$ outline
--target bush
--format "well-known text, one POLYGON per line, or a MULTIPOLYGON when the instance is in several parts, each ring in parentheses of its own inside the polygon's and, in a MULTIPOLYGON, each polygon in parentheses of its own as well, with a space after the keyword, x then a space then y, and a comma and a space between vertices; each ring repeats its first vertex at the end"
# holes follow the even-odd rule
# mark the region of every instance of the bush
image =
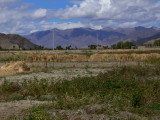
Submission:
POLYGON ((134 91, 132 95, 131 104, 132 102, 132 107, 137 108, 135 107, 139 107, 143 104, 141 102, 142 98, 142 94, 141 91, 134 91))

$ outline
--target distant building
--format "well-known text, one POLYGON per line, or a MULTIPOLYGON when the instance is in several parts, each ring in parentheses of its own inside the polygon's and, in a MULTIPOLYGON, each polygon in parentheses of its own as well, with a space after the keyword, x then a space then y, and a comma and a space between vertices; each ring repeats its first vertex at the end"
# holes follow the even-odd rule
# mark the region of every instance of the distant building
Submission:
POLYGON ((139 50, 143 49, 146 49, 148 47, 144 46, 131 46, 131 49, 141 49, 139 50))
POLYGON ((137 49, 137 46, 131 46, 131 49, 137 49))
POLYGON ((132 46, 131 49, 146 50, 152 50, 155 49, 153 50, 158 49, 159 51, 160 47, 158 46, 132 46))
POLYGON ((146 46, 137 46, 137 49, 146 49, 146 46))

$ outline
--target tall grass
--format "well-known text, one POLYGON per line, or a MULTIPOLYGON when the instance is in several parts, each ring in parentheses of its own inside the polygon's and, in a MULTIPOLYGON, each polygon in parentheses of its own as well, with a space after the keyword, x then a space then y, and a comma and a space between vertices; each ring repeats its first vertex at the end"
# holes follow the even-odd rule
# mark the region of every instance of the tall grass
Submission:
POLYGON ((41 61, 45 62, 46 61, 63 62, 88 62, 86 61, 93 62, 100 62, 117 61, 145 61, 154 60, 159 61, 160 57, 160 54, 158 53, 144 53, 140 54, 134 53, 123 53, 115 54, 117 53, 107 54, 95 54, 88 53, 84 54, 80 54, 58 55, 42 55, 34 54, 36 55, 26 54, 18 54, 12 55, 0 56, 0 61, 29 61, 34 62, 41 61))
POLYGON ((12 61, 23 61, 27 59, 27 55, 23 54, 19 54, 15 55, 8 55, 4 56, 6 55, 0 56, 0 60, 1 62, 12 61))

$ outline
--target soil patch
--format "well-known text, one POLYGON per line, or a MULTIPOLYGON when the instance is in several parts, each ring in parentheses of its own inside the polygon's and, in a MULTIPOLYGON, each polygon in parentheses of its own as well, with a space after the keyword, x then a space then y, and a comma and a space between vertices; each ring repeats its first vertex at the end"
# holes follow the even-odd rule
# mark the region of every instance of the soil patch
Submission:
POLYGON ((22 100, 20 101, 6 102, 2 103, 4 102, 0 102, 0 120, 5 120, 10 116, 19 114, 25 110, 30 108, 36 105, 45 104, 50 103, 47 101, 40 101, 26 100, 22 100))

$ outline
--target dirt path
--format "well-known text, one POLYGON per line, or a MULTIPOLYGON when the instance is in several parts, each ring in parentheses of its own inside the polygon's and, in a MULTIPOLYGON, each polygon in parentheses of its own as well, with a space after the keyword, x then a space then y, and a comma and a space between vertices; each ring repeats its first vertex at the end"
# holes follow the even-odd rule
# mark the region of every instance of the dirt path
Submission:
POLYGON ((68 68, 66 69, 59 69, 49 72, 40 72, 36 73, 24 74, 19 75, 11 76, 4 77, 0 79, 0 84, 2 84, 5 80, 9 82, 18 82, 20 83, 24 81, 25 80, 32 80, 36 79, 40 80, 41 79, 45 79, 49 81, 56 82, 58 80, 64 80, 62 79, 70 80, 75 77, 81 76, 79 77, 90 76, 95 76, 99 74, 101 72, 103 73, 109 70, 112 70, 109 68, 104 68, 106 69, 101 68, 95 69, 97 68, 85 68, 87 69, 83 68, 68 68))
POLYGON ((49 102, 45 101, 41 102, 43 101, 34 101, 26 100, 22 100, 20 101, 6 102, 2 103, 4 102, 0 102, 0 120, 4 120, 8 118, 7 117, 14 115, 19 114, 25 110, 30 108, 35 105, 46 104, 49 102))

